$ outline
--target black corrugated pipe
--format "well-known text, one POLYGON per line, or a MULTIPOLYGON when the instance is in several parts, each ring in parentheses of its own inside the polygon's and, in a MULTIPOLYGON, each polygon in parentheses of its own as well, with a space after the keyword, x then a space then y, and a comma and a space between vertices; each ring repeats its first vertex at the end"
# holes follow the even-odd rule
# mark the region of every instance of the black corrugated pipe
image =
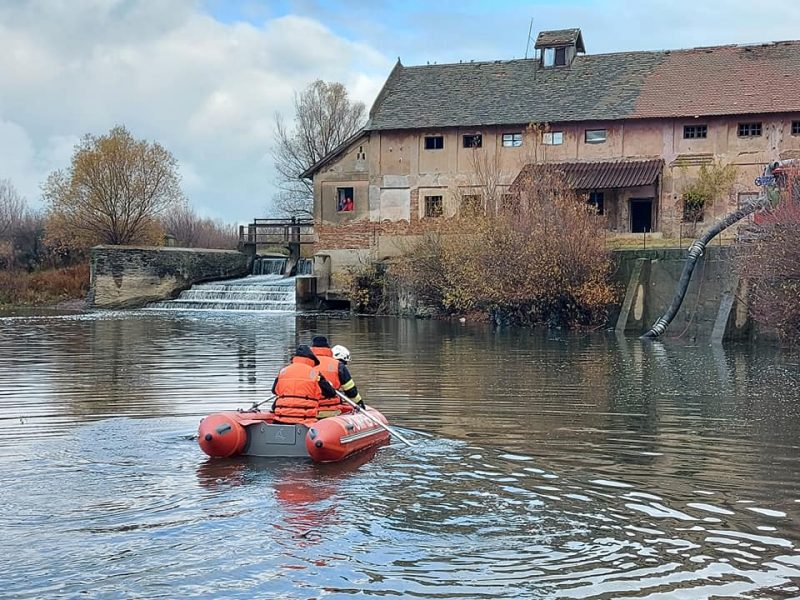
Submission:
POLYGON ((729 226, 766 205, 767 197, 763 192, 758 198, 745 204, 740 208, 717 222, 711 227, 697 240, 691 246, 672 302, 668 309, 640 339, 655 338, 663 334, 677 313, 680 308, 687 290, 697 259, 703 255, 705 248, 709 241, 729 226))

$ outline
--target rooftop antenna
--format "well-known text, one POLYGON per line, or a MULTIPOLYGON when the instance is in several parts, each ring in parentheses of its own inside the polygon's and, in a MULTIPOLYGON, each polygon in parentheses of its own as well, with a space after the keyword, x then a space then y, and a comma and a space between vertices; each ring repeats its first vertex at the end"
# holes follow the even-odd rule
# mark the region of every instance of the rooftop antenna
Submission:
POLYGON ((529 28, 526 45, 525 58, 526 59, 528 58, 529 48, 530 48, 531 36, 532 30, 533 18, 531 18, 529 28))

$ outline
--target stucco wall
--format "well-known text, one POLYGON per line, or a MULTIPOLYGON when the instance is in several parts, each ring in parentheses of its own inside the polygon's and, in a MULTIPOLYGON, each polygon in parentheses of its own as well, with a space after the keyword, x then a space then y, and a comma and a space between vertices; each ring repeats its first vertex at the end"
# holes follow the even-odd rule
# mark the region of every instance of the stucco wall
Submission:
POLYGON ((90 306, 101 308, 132 308, 144 306, 147 302, 173 298, 181 291, 198 282, 244 276, 250 272, 250 262, 248 256, 238 251, 155 247, 98 246, 91 249, 91 275, 89 299, 90 306))

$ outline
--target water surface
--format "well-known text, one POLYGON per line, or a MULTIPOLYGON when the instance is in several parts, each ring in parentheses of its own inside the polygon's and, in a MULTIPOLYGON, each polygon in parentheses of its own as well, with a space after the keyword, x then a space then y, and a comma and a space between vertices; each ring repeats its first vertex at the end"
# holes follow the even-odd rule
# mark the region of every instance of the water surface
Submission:
POLYGON ((0 319, 0 526, 5 536, 0 561, 0 591, 12 598, 187 598, 191 597, 336 598, 367 597, 456 598, 791 598, 800 596, 798 433, 800 426, 800 358, 796 353, 743 347, 721 348, 621 339, 611 335, 494 331, 483 326, 394 319, 358 319, 268 314, 139 311, 39 317, 27 315, 0 319), (201 454, 193 438, 199 418, 212 411, 239 408, 263 399, 293 345, 322 333, 353 351, 352 373, 363 394, 417 445, 413 450, 396 443, 339 465, 316 465, 302 461, 212 460, 201 454))

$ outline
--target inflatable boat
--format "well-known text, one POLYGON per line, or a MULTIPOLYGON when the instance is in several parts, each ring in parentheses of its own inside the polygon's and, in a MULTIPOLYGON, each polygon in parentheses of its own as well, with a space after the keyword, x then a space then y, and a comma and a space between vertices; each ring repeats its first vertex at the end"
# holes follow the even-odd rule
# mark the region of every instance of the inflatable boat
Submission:
POLYGON ((390 435, 388 428, 381 427, 378 422, 388 425, 385 417, 376 409, 369 407, 364 411, 349 413, 314 421, 291 424, 276 423, 274 413, 255 410, 218 412, 210 415, 201 420, 198 431, 198 442, 202 450, 211 457, 253 456, 262 457, 305 457, 317 462, 332 462, 339 461, 372 447, 388 442, 390 435))

